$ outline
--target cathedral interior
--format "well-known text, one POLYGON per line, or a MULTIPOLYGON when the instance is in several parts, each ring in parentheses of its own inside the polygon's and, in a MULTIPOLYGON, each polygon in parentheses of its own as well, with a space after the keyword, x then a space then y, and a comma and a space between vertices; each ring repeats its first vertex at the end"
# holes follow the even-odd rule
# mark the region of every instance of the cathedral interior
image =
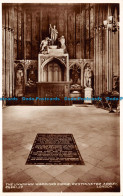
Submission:
POLYGON ((3 192, 92 192, 120 192, 120 115, 119 91, 120 69, 120 46, 119 42, 120 38, 120 4, 114 3, 104 3, 100 4, 88 3, 10 3, 2 3, 2 65, 3 129, 3 192), (25 165, 26 161, 34 140, 37 133, 64 134, 71 133, 74 137, 81 155, 84 161, 85 165, 25 165), (33 183, 32 187, 27 185, 11 187, 10 183, 33 183), (65 185, 49 186, 46 184, 40 185, 36 185, 36 183, 67 183, 65 185), (79 185, 82 183, 93 183, 92 186, 79 185), (102 183, 97 187, 94 183, 102 183))

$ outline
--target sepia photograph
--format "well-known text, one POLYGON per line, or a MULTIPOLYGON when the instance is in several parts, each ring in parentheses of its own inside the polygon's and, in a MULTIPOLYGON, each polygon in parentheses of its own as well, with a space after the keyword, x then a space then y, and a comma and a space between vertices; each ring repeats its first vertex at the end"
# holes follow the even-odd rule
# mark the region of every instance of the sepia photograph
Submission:
POLYGON ((73 2, 47 2, 39 1, 35 2, 27 1, 3 1, 1 4, 1 19, 2 23, 1 27, 1 59, 2 85, 0 100, 2 107, 2 123, 1 130, 2 143, 1 147, 2 151, 2 194, 33 193, 100 193, 121 195, 121 148, 120 119, 121 103, 123 98, 120 92, 121 56, 120 52, 121 38, 121 5, 120 1, 94 2, 79 1, 73 2))

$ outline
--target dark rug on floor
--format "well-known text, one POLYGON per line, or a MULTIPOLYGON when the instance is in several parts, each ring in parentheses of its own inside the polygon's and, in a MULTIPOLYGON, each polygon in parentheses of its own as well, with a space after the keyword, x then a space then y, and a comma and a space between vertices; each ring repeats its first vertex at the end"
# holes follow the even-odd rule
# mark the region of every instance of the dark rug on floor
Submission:
POLYGON ((74 138, 72 134, 37 134, 33 145, 27 160, 26 163, 27 164, 34 165, 32 164, 39 165, 84 165, 84 162, 81 156, 77 146, 74 138))

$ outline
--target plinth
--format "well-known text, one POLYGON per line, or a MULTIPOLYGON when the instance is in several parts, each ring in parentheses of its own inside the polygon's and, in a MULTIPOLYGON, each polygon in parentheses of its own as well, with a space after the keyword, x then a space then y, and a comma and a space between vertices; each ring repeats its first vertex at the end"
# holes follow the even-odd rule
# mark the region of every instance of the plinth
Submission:
POLYGON ((86 87, 84 90, 84 98, 86 98, 86 100, 84 100, 84 103, 92 103, 92 93, 93 89, 89 87, 86 87))

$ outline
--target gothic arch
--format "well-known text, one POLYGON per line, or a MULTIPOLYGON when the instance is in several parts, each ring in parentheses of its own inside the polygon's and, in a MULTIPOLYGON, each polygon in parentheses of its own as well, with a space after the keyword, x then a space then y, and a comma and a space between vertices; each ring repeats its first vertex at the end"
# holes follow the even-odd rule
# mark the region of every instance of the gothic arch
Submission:
POLYGON ((44 61, 41 65, 42 68, 46 67, 45 66, 45 65, 54 60, 58 60, 66 69, 66 65, 65 62, 63 62, 60 58, 56 57, 51 57, 45 60, 44 58, 44 61))
MULTIPOLYGON (((50 57, 41 64, 42 72, 43 72, 42 75, 43 81, 46 82, 64 81, 66 77, 66 72, 65 74, 66 70, 65 72, 66 68, 65 63, 60 59, 62 58, 56 57, 50 57)), ((42 60, 43 62, 43 59, 42 60)))
POLYGON ((74 62, 70 64, 69 68, 70 70, 72 66, 77 65, 79 67, 80 67, 81 70, 81 66, 80 63, 76 62, 74 62))

